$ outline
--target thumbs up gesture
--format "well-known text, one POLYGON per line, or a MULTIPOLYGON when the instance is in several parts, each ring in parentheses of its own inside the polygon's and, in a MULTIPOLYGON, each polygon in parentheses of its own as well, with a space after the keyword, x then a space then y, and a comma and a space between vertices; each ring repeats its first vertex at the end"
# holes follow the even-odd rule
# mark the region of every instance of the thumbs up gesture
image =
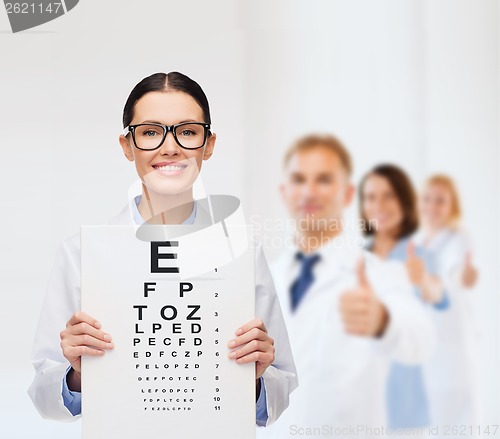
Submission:
POLYGON ((389 318, 388 312, 384 304, 379 301, 373 291, 366 274, 364 258, 360 257, 356 269, 357 284, 356 287, 343 293, 340 298, 339 308, 341 316, 346 332, 353 335, 377 337, 382 335, 387 325, 389 318))
POLYGON ((425 282, 426 272, 424 263, 421 258, 416 255, 415 247, 413 242, 409 241, 407 248, 407 258, 405 263, 407 272, 409 278, 411 283, 416 286, 422 287, 425 282))
POLYGON ((468 288, 472 288, 476 284, 478 277, 478 273, 477 269, 473 266, 472 261, 472 255, 470 251, 467 251, 465 258, 465 263, 462 272, 462 283, 464 287, 468 288))
POLYGON ((409 241, 407 248, 407 258, 405 263, 406 269, 410 282, 419 289, 422 300, 428 303, 437 304, 443 300, 444 294, 443 286, 441 281, 438 277, 427 272, 425 266, 423 259, 417 256, 413 242, 409 241))

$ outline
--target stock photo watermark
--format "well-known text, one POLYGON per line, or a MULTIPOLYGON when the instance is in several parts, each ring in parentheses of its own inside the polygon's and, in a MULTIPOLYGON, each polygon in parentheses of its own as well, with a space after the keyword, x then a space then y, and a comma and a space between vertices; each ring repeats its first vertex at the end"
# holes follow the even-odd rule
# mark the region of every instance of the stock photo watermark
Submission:
POLYGON ((251 215, 250 224, 254 226, 255 234, 265 248, 277 249, 292 248, 298 245, 304 247, 318 247, 327 243, 337 248, 365 248, 368 239, 362 234, 367 230, 376 230, 377 226, 376 220, 366 221, 362 219, 350 220, 345 219, 305 218, 296 219, 292 218, 264 218, 258 215, 251 215))
POLYGON ((19 32, 39 26, 62 16, 74 8, 79 2, 79 0, 68 0, 52 1, 42 0, 27 2, 15 2, 4 0, 4 4, 9 20, 13 34, 19 32))
POLYGON ((326 437, 368 437, 372 438, 377 437, 381 438, 395 436, 402 437, 424 437, 429 438, 436 437, 449 436, 450 438, 487 437, 493 438, 500 437, 499 425, 495 424, 479 424, 469 425, 459 424, 444 424, 418 428, 408 429, 389 429, 383 426, 371 426, 363 424, 350 425, 346 426, 323 425, 319 426, 303 426, 292 424, 289 429, 289 436, 301 438, 326 437))

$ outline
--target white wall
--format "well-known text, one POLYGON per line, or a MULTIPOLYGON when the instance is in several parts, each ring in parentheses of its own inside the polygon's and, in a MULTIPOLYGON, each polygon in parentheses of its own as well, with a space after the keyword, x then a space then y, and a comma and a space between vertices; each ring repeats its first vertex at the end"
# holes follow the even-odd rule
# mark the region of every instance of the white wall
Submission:
MULTIPOLYGON (((247 215, 256 218, 282 218, 285 214, 277 193, 283 152, 297 135, 316 130, 337 133, 349 147, 355 160, 355 181, 376 162, 391 160, 405 167, 418 184, 432 171, 448 171, 458 180, 466 211, 466 222, 473 235, 482 276, 477 292, 485 335, 482 349, 484 421, 497 424, 500 407, 498 312, 499 187, 498 132, 499 120, 499 11, 496 1, 351 1, 316 1, 270 2, 190 2, 188 15, 174 2, 129 2, 85 0, 66 16, 33 31, 15 35, 0 31, 1 78, 0 125, 2 136, 2 155, 0 179, 3 189, 3 225, 1 239, 0 320, 4 361, 1 366, 0 423, 8 438, 78 437, 79 424, 61 424, 40 420, 25 392, 34 374, 28 357, 56 246, 63 238, 77 231, 80 224, 94 224, 109 220, 125 204, 127 187, 135 177, 134 169, 122 155, 117 141, 123 105, 129 92, 138 80, 155 71, 181 70, 200 82, 209 97, 218 144, 214 157, 206 164, 204 184, 211 193, 229 192, 241 196, 247 215)), ((7 18, 0 10, 0 30, 8 30, 7 18)), ((357 214, 354 205, 348 216, 357 214)), ((269 248, 270 260, 276 254, 269 248)))

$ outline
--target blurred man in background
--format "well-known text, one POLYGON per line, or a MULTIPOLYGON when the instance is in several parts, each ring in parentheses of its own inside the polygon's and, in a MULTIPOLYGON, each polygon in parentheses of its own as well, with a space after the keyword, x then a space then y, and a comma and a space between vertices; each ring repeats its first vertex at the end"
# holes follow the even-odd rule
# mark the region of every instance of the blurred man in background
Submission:
POLYGON ((403 266, 397 263, 383 261, 362 249, 360 244, 347 235, 342 213, 354 196, 354 188, 350 181, 352 167, 350 155, 340 141, 332 136, 309 135, 299 139, 289 150, 284 159, 284 180, 280 188, 283 199, 295 223, 293 245, 283 249, 282 256, 272 265, 272 272, 287 324, 299 379, 299 386, 290 399, 290 406, 276 423, 264 430, 258 429, 259 437, 282 438, 304 435, 329 435, 339 437, 379 437, 386 434, 385 384, 391 359, 407 364, 418 364, 430 356, 436 343, 432 324, 414 295, 403 266))

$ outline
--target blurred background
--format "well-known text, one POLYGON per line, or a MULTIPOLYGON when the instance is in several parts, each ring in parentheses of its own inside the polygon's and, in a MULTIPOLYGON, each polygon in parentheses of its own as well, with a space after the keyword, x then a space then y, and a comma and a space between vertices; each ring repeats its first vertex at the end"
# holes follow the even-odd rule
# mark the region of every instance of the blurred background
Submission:
MULTIPOLYGON (((210 100, 214 131, 218 137, 215 154, 205 165, 203 180, 208 193, 230 193, 241 197, 246 215, 255 223, 287 216, 278 192, 284 151, 297 136, 314 131, 338 134, 354 156, 354 183, 374 164, 389 161, 405 168, 418 188, 431 173, 444 172, 455 178, 463 202, 465 227, 472 237, 475 263, 481 274, 474 292, 480 324, 481 414, 482 423, 500 424, 499 241, 499 110, 500 8, 495 0, 345 1, 195 1, 184 7, 181 2, 147 0, 139 2, 85 0, 65 16, 32 30, 12 35, 6 14, 0 10, 0 101, 2 210, 0 319, 2 355, 0 379, 0 424, 5 438, 66 438, 79 436, 80 422, 65 424, 40 419, 26 392, 34 373, 30 360, 33 337, 56 249, 62 239, 78 231, 80 225, 105 223, 127 203, 127 190, 136 178, 135 168, 125 158, 118 143, 123 106, 131 88, 145 76, 158 71, 181 71, 199 82, 210 100)), ((265 248, 270 262, 280 249, 265 248)), ((346 213, 351 218, 358 216, 355 204, 346 213)))

